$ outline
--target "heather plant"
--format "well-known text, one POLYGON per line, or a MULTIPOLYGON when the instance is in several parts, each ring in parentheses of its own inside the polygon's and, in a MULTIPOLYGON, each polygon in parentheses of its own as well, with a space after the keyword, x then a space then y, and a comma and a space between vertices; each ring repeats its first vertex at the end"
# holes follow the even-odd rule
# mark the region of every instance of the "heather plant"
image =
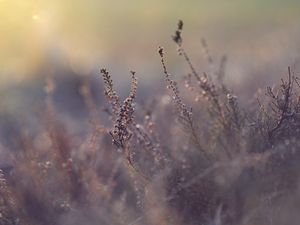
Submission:
POLYGON ((0 168, 0 224, 7 225, 14 225, 18 224, 19 220, 17 216, 16 209, 17 211, 16 203, 8 186, 7 183, 5 176, 2 170, 0 168))
POLYGON ((34 225, 73 224, 134 225, 145 224, 232 225, 299 224, 299 162, 300 108, 299 95, 300 81, 289 67, 279 86, 269 87, 251 100, 256 104, 240 104, 239 93, 234 93, 230 83, 226 82, 225 69, 227 58, 222 56, 219 65, 214 65, 216 61, 210 53, 206 41, 202 39, 204 53, 213 70, 200 73, 190 56, 183 40, 183 22, 179 21, 172 39, 176 45, 179 55, 187 65, 188 71, 180 83, 176 75, 170 73, 167 53, 162 46, 158 50, 162 68, 162 75, 167 91, 161 96, 154 95, 142 102, 137 101, 138 89, 138 80, 135 72, 131 71, 131 85, 128 96, 123 100, 115 89, 112 76, 106 68, 100 70, 103 82, 104 95, 109 108, 105 108, 106 117, 102 117, 100 108, 95 101, 88 80, 83 81, 79 91, 83 98, 89 115, 82 135, 72 133, 72 126, 62 117, 57 109, 53 95, 55 91, 55 79, 47 78, 45 88, 45 108, 43 115, 36 118, 39 126, 29 130, 25 125, 21 129, 21 136, 15 138, 20 149, 10 151, 8 160, 12 165, 12 171, 6 171, 0 167, 0 224, 29 224, 34 225))

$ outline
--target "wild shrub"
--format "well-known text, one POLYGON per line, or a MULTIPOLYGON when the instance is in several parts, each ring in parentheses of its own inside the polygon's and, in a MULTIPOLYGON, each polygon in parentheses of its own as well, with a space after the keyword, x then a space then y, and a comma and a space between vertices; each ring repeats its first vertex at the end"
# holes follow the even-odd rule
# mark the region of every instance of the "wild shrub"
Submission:
POLYGON ((55 91, 55 82, 49 78, 45 88, 46 96, 44 116, 38 119, 39 126, 34 129, 23 127, 21 137, 17 140, 21 149, 9 153, 13 170, 7 172, 0 168, 0 224, 29 224, 33 225, 74 224, 131 224, 179 224, 227 225, 299 224, 299 171, 300 101, 299 94, 300 82, 289 67, 279 86, 267 87, 265 93, 255 97, 253 101, 258 102, 254 105, 239 104, 239 93, 234 93, 225 76, 226 57, 222 57, 218 66, 210 54, 206 40, 201 40, 208 63, 212 65, 214 71, 199 73, 186 48, 182 37, 184 23, 180 20, 172 38, 177 47, 178 53, 185 62, 189 71, 183 78, 183 82, 177 82, 174 75, 169 72, 166 50, 162 47, 157 50, 161 60, 162 74, 167 90, 165 95, 147 99, 142 103, 137 101, 138 89, 138 80, 135 72, 131 71, 131 86, 128 96, 123 100, 115 89, 112 76, 106 68, 100 70, 104 85, 104 92, 109 108, 104 110, 108 118, 99 117, 99 106, 95 103, 88 83, 84 82, 79 91, 90 113, 85 135, 74 136, 66 121, 62 121, 52 96, 55 91), (110 122, 109 126, 104 125, 107 118, 110 122))

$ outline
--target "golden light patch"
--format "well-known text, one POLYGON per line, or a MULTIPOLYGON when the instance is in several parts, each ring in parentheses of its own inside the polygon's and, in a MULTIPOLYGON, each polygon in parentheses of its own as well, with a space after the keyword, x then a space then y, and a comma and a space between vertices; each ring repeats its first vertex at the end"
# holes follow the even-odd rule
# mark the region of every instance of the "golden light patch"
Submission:
POLYGON ((35 14, 33 16, 32 14, 32 19, 37 21, 38 20, 40 19, 39 15, 35 14))

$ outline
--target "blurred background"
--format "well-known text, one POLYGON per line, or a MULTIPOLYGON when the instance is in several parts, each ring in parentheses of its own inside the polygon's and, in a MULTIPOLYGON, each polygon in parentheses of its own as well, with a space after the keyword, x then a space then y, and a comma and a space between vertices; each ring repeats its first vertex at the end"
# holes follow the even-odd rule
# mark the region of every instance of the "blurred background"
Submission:
POLYGON ((170 39, 179 18, 184 21, 184 44, 200 72, 207 70, 207 64, 201 43, 201 38, 205 38, 211 55, 217 65, 224 54, 229 58, 226 69, 228 81, 242 89, 244 83, 255 86, 254 89, 274 81, 286 72, 288 65, 297 73, 300 49, 299 41, 300 33, 300 2, 296 0, 230 0, 226 1, 210 0, 193 0, 185 1, 177 0, 153 1, 133 0, 122 1, 112 0, 0 0, 0 112, 3 121, 3 115, 30 113, 39 102, 43 102, 44 94, 43 90, 45 77, 54 76, 57 86, 56 101, 69 112, 76 113, 81 104, 75 99, 82 79, 93 79, 96 92, 102 93, 101 80, 98 73, 100 67, 107 67, 113 76, 118 88, 122 89, 124 83, 128 90, 129 78, 129 70, 135 70, 140 78, 140 93, 153 91, 163 81, 157 49, 160 45, 165 47, 170 71, 179 77, 188 70, 177 55, 175 46, 170 39))
MULTIPOLYGON (((284 224, 298 224, 299 210, 299 155, 295 150, 299 149, 297 123, 274 137, 274 145, 272 133, 281 125, 265 117, 244 122, 244 112, 237 114, 234 98, 228 98, 230 108, 215 112, 215 104, 211 104, 211 116, 202 115, 203 110, 194 110, 195 118, 199 119, 199 137, 197 133, 198 123, 192 124, 189 116, 189 129, 180 132, 169 106, 170 99, 165 93, 166 89, 158 51, 159 45, 165 48, 167 67, 177 81, 182 81, 189 70, 183 59, 179 56, 171 37, 176 29, 178 20, 184 20, 183 44, 199 73, 206 72, 212 74, 219 69, 223 56, 227 56, 225 83, 236 93, 241 107, 248 106, 251 98, 257 108, 258 103, 253 96, 258 88, 263 88, 259 96, 263 96, 266 85, 279 84, 278 79, 286 74, 288 65, 300 78, 300 0, 93 0, 0 0, 0 171, 0 199, 0 224, 7 217, 2 213, 3 193, 10 198, 10 188, 6 188, 5 180, 6 176, 16 198, 23 203, 15 209, 37 223, 24 220, 26 224, 58 224, 57 219, 62 224, 125 224, 126 220, 138 224, 147 224, 138 219, 141 215, 152 224, 163 224, 157 221, 165 215, 169 217, 166 206, 170 203, 188 215, 190 210, 193 220, 198 212, 214 216, 219 225, 223 219, 223 208, 231 216, 246 225, 254 217, 253 224, 264 224, 283 221, 293 221, 284 224), (102 78, 99 71, 103 66, 110 72, 122 99, 127 96, 130 88, 130 70, 136 71, 139 79, 135 119, 141 122, 140 130, 146 132, 133 135, 137 138, 121 149, 122 155, 115 151, 110 135, 99 126, 113 127, 105 110, 108 105, 104 99, 102 78), (207 50, 214 62, 208 63, 207 50), (203 48, 203 38, 207 44, 207 49, 203 48), (121 161, 124 155, 129 164, 121 161), (249 158, 243 155, 249 150, 249 158), (274 122, 275 128, 268 132, 274 122), (243 211, 248 213, 243 218, 243 211)), ((182 96, 187 105, 192 105, 193 98, 187 102, 183 91, 182 96)), ((178 82, 182 91, 185 82, 178 82)), ((176 214, 174 221, 181 216, 176 214)))

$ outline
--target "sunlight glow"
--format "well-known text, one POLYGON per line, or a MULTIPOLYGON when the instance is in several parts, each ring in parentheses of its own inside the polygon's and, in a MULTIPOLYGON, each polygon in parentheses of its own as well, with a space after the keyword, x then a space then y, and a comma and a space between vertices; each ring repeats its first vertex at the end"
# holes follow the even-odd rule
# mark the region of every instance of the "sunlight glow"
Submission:
POLYGON ((36 14, 32 16, 32 19, 35 20, 39 20, 39 16, 36 14))

